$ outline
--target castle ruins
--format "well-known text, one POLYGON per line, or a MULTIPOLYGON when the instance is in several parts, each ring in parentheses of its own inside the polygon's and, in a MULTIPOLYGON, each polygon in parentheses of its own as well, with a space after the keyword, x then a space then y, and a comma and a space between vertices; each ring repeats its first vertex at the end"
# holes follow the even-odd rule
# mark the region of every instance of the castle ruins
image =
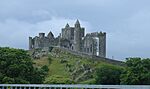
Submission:
POLYGON ((50 47, 56 46, 70 50, 75 52, 79 52, 87 54, 92 55, 103 57, 106 57, 106 34, 105 32, 101 32, 87 33, 85 36, 85 28, 81 27, 79 21, 77 20, 74 26, 75 27, 70 27, 68 23, 67 23, 65 27, 60 30, 62 30, 60 35, 58 37, 54 37, 53 33, 50 31, 46 37, 45 34, 46 33, 39 33, 39 36, 35 36, 34 38, 30 37, 29 38, 29 50, 35 49, 39 49, 40 48, 48 51, 50 47))

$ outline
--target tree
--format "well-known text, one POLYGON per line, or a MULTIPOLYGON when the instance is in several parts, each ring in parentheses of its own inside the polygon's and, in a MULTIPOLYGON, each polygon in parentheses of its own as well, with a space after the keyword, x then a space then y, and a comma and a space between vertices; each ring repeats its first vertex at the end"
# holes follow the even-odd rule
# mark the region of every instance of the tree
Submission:
POLYGON ((127 66, 126 67, 124 72, 121 76, 121 84, 136 85, 149 85, 150 83, 150 60, 149 58, 145 59, 137 58, 127 58, 126 63, 127 66))
POLYGON ((49 70, 48 66, 46 65, 42 66, 41 69, 42 69, 46 72, 50 71, 49 70))
POLYGON ((102 65, 100 68, 96 69, 96 78, 95 79, 97 84, 101 84, 112 85, 120 84, 120 76, 122 72, 123 68, 118 66, 108 65, 102 65))
POLYGON ((47 79, 46 79, 44 83, 47 84, 74 84, 74 81, 69 78, 63 77, 65 76, 58 75, 54 75, 52 76, 47 79))
POLYGON ((42 73, 43 69, 39 68, 35 68, 33 65, 33 63, 30 56, 29 55, 27 51, 21 49, 17 49, 5 47, 0 47, 0 83, 42 83, 42 82, 44 79, 44 77, 42 76, 46 75, 42 73), (36 80, 39 79, 38 81, 36 80))

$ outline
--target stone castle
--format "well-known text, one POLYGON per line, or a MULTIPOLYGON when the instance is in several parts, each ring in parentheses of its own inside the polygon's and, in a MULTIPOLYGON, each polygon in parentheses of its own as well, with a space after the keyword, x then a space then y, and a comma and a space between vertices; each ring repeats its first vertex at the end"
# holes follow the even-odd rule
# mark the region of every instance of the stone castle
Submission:
POLYGON ((89 33, 85 35, 85 28, 81 27, 79 21, 77 20, 74 26, 75 27, 70 27, 68 23, 66 24, 65 28, 62 28, 61 34, 57 37, 55 38, 52 32, 49 32, 47 36, 45 36, 45 33, 39 33, 39 36, 35 36, 34 38, 30 37, 29 38, 29 50, 35 49, 39 49, 40 48, 44 50, 49 50, 49 48, 53 46, 57 46, 63 48, 76 52, 79 52, 84 53, 89 55, 93 55, 102 57, 106 57, 106 33, 104 32, 99 32, 89 33))

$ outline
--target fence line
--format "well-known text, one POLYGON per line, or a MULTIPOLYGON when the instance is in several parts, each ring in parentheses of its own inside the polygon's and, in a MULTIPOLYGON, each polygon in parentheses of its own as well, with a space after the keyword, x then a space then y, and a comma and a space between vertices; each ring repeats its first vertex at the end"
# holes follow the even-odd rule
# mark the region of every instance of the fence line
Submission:
POLYGON ((0 89, 150 89, 150 85, 79 85, 81 84, 73 85, 60 85, 62 84, 58 85, 43 84, 0 84, 0 89))

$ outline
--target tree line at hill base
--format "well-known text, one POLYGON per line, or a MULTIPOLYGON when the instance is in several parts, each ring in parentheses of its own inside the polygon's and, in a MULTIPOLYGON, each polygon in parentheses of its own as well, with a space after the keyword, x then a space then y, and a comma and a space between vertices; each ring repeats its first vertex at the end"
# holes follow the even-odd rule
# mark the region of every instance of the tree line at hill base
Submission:
POLYGON ((125 67, 121 67, 111 66, 105 65, 97 69, 96 76, 97 74, 96 79, 96 83, 99 84, 116 85, 120 85, 118 84, 125 85, 150 85, 150 60, 149 58, 145 59, 137 58, 127 58, 125 63, 126 65, 125 67))
MULTIPOLYGON (((45 65, 39 68, 39 67, 34 66, 33 60, 32 60, 27 51, 21 49, 17 49, 5 47, 0 47, 0 83, 3 84, 38 84, 43 83, 43 82, 45 79, 45 77, 49 71, 48 66, 45 65)), ((134 85, 149 85, 150 83, 150 60, 149 58, 145 59, 137 58, 127 58, 126 63, 125 61, 126 66, 122 67, 123 66, 109 65, 105 64, 96 69, 95 75, 95 79, 89 84, 100 84, 117 85, 121 84, 134 85)), ((54 83, 55 85, 55 82, 54 83)))
POLYGON ((41 67, 43 68, 38 68, 33 66, 33 63, 30 56, 29 55, 27 51, 21 49, 17 49, 5 47, 5 48, 0 47, 0 83, 3 84, 1 83, 10 84, 22 84, 26 83, 24 84, 34 83, 38 84, 43 82, 45 74, 46 75, 48 71, 48 70, 46 66, 41 67))

